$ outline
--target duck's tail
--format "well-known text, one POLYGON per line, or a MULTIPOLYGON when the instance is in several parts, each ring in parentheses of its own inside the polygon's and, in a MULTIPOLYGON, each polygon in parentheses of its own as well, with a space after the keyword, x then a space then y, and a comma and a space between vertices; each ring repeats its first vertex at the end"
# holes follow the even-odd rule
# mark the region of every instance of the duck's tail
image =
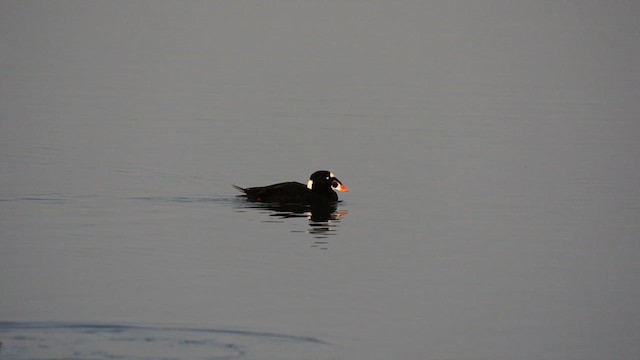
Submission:
POLYGON ((246 194, 246 189, 233 184, 232 185, 233 187, 239 191, 246 194))

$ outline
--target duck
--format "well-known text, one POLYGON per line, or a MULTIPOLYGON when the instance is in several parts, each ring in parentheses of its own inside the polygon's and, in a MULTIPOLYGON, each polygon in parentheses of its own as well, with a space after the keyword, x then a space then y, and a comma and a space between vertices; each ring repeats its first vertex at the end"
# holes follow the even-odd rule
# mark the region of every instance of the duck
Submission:
POLYGON ((310 177, 306 185, 295 181, 285 182, 264 186, 244 188, 236 185, 231 185, 236 189, 243 193, 249 201, 269 203, 310 204, 338 202, 338 194, 334 191, 345 192, 350 191, 333 173, 327 170, 320 170, 314 172, 310 177))

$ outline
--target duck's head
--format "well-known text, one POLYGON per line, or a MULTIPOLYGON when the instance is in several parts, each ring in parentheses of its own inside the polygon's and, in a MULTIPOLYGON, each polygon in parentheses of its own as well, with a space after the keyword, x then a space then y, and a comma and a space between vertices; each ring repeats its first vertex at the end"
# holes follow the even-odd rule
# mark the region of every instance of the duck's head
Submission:
POLYGON ((349 190, 341 181, 336 178, 334 174, 329 171, 323 170, 314 172, 311 176, 307 184, 308 188, 315 191, 321 191, 330 189, 342 192, 348 192, 349 190))

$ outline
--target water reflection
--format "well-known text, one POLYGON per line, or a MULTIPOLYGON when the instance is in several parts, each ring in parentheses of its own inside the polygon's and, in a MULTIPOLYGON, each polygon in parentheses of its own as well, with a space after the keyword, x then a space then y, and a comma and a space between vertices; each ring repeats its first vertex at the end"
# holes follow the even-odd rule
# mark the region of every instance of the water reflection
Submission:
MULTIPOLYGON (((312 246, 324 249, 327 248, 328 243, 325 239, 329 236, 336 234, 341 221, 349 212, 345 209, 338 210, 337 203, 295 204, 266 203, 243 201, 238 208, 245 209, 253 209, 266 210, 270 217, 279 219, 302 218, 307 218, 309 226, 307 230, 303 231, 292 230, 292 232, 299 232, 313 235, 317 239, 312 246)), ((284 222, 276 220, 262 220, 265 222, 284 222)))

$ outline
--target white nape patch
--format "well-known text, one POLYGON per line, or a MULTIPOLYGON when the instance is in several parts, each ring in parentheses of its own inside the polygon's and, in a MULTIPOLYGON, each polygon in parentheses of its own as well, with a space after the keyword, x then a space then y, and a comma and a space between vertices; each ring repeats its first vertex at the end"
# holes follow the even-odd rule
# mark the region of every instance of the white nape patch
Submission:
POLYGON ((335 178, 335 175, 332 173, 330 173, 330 177, 333 178, 335 178))
POLYGON ((307 188, 311 190, 312 190, 313 185, 313 181, 311 180, 309 180, 307 184, 307 188))

